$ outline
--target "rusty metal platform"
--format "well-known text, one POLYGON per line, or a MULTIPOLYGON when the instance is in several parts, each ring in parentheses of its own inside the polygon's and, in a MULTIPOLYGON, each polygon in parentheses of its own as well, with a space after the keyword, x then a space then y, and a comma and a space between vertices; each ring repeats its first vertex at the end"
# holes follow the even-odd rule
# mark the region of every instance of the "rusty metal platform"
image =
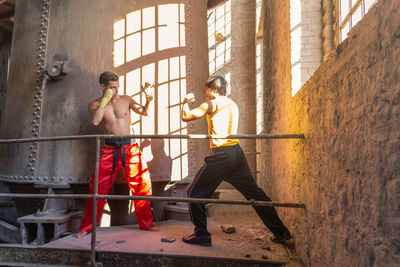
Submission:
MULTIPOLYGON (((270 234, 263 225, 259 224, 250 226, 242 225, 235 225, 237 233, 228 234, 221 231, 221 226, 211 219, 209 223, 209 229, 212 234, 212 247, 205 247, 186 244, 181 241, 182 235, 193 232, 193 225, 187 221, 170 220, 157 223, 158 232, 140 230, 137 225, 119 226, 103 228, 98 228, 97 237, 97 261, 104 266, 229 266, 287 266, 294 267, 303 265, 291 257, 283 246, 268 241, 270 234), (164 238, 176 240, 172 243, 160 241, 164 238)), ((0 266, 38 266, 28 264, 39 264, 51 266, 85 266, 90 260, 90 248, 91 234, 79 239, 70 235, 41 246, 4 244, 0 246, 0 266)))

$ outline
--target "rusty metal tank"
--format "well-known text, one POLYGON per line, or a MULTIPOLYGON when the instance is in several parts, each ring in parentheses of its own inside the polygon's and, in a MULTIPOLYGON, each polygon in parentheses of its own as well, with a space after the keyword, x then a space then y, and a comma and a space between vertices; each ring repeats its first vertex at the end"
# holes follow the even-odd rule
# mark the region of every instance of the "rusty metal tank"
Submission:
MULTIPOLYGON (((141 104, 144 98, 139 89, 144 82, 155 83, 154 100, 150 107, 150 117, 132 116, 132 133, 163 134, 206 133, 205 124, 187 125, 179 119, 179 103, 186 92, 195 92, 201 102, 203 95, 203 84, 208 74, 206 1, 188 0, 84 0, 53 1, 49 0, 16 1, 15 17, 7 94, 2 129, 2 139, 95 134, 100 130, 89 124, 87 108, 89 102, 101 95, 97 77, 105 70, 113 70, 121 75, 120 92, 130 95, 141 104)), ((2 145, 0 149, 0 181, 5 182, 57 188, 69 188, 71 184, 87 184, 95 162, 95 140, 74 140, 67 141, 2 145)), ((153 181, 178 181, 190 180, 196 170, 202 163, 202 157, 207 151, 206 141, 177 140, 138 140, 145 156, 148 160, 153 181)))

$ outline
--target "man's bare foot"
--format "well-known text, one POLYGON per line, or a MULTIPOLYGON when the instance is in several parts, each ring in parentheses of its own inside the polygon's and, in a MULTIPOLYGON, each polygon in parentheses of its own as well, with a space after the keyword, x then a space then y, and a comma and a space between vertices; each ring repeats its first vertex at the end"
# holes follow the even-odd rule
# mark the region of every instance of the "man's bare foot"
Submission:
POLYGON ((79 232, 75 234, 76 239, 77 238, 81 238, 87 235, 89 233, 85 231, 79 231, 79 232))
POLYGON ((141 230, 151 231, 155 231, 155 232, 160 230, 158 228, 154 226, 154 227, 147 229, 143 229, 141 230))

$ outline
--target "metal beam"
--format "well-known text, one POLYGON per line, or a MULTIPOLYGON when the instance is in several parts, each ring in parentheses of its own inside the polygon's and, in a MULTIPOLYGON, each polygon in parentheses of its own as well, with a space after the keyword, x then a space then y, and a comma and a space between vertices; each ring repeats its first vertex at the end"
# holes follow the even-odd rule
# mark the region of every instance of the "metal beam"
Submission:
POLYGON ((133 139, 137 138, 158 139, 211 139, 215 138, 220 139, 230 139, 234 138, 239 139, 305 139, 304 134, 241 134, 225 136, 211 135, 199 134, 177 135, 166 135, 144 134, 138 134, 136 135, 83 135, 65 136, 43 137, 32 138, 10 139, 0 139, 0 144, 19 143, 39 142, 54 141, 72 140, 87 139, 103 138, 112 139, 133 139))

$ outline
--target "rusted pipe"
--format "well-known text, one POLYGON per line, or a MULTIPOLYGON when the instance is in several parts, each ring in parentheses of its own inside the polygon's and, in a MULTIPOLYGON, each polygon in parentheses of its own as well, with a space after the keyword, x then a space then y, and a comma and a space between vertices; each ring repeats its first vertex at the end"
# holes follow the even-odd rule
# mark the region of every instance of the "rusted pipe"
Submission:
MULTIPOLYGON (((187 198, 171 197, 149 196, 139 196, 117 195, 97 195, 96 198, 99 199, 124 200, 136 200, 159 201, 184 202, 195 203, 203 203, 224 204, 241 205, 264 206, 286 207, 297 208, 305 208, 305 205, 300 203, 292 203, 280 202, 264 201, 230 200, 209 199, 199 198, 187 198)), ((89 199, 95 196, 92 194, 26 194, 4 193, 0 193, 0 198, 36 198, 41 199, 45 198, 62 199, 89 199)))
POLYGON ((95 258, 96 237, 97 217, 97 209, 98 189, 99 165, 100 151, 100 138, 96 136, 96 162, 95 166, 94 185, 93 199, 92 220, 92 226, 91 247, 91 260, 92 266, 95 266, 95 262, 96 256, 95 258))
POLYGON ((19 143, 39 142, 54 141, 72 140, 85 139, 103 138, 112 139, 133 139, 137 138, 158 139, 210 139, 214 138, 223 139, 229 139, 233 138, 240 139, 303 139, 305 138, 304 134, 263 134, 259 135, 255 134, 243 134, 224 136, 211 135, 199 134, 177 135, 166 135, 144 134, 138 134, 136 135, 84 135, 64 136, 44 137, 32 138, 10 139, 0 139, 0 144, 19 143))

